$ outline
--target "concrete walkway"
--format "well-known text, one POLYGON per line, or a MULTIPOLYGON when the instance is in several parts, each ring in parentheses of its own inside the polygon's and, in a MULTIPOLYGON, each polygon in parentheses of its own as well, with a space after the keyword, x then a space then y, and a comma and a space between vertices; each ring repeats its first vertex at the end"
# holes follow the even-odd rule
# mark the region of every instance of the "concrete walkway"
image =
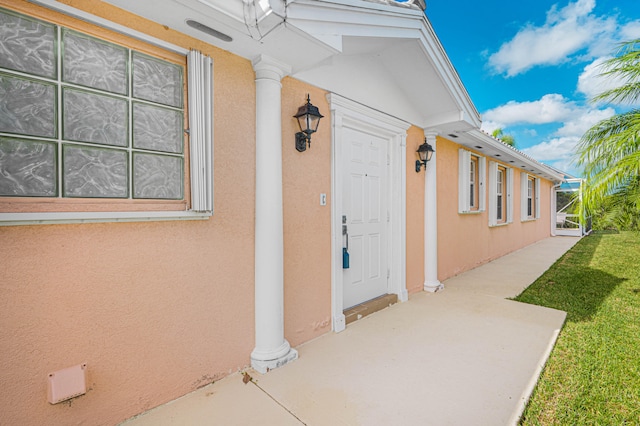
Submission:
POLYGON ((445 290, 434 294, 422 293, 412 296, 408 302, 396 305, 351 324, 341 334, 330 333, 297 348, 301 359, 265 375, 248 370, 254 381, 244 385, 241 374, 235 374, 172 402, 125 422, 126 426, 197 425, 308 425, 312 426, 355 425, 507 425, 516 424, 565 319, 565 312, 509 301, 504 298, 517 295, 579 240, 573 237, 549 238, 446 281, 445 290))

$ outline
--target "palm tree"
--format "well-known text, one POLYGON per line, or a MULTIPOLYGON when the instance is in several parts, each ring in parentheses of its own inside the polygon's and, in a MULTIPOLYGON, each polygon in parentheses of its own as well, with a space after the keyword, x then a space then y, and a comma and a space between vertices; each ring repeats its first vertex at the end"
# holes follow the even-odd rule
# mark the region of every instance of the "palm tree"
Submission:
MULTIPOLYGON (((584 167, 584 175, 587 180, 587 185, 583 194, 583 208, 586 214, 601 212, 604 207, 620 206, 620 202, 627 200, 628 206, 613 210, 627 214, 631 211, 636 215, 640 212, 640 204, 631 200, 637 200, 640 187, 637 183, 640 170, 640 110, 636 108, 601 121, 595 125, 584 134, 577 147, 577 164, 584 167), (612 201, 610 197, 615 197, 617 201, 612 201)), ((595 97, 593 101, 604 101, 633 104, 640 100, 640 38, 622 44, 616 56, 603 63, 601 75, 621 81, 622 85, 606 91, 595 97)))
POLYGON ((492 136, 497 139, 501 140, 504 143, 510 146, 515 147, 515 139, 513 135, 507 134, 504 133, 502 128, 497 128, 492 132, 492 136))
POLYGON ((630 230, 640 230, 640 216, 638 213, 640 210, 640 175, 635 178, 631 180, 628 185, 622 188, 610 196, 606 197, 593 215, 593 228, 603 230, 607 229, 630 230))

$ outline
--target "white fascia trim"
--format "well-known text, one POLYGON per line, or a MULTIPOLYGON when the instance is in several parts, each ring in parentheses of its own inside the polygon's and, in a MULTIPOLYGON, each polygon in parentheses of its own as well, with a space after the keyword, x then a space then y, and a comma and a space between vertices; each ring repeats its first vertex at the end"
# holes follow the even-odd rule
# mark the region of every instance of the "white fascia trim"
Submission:
POLYGON ((390 14, 411 14, 417 16, 425 15, 424 13, 420 8, 406 7, 398 7, 398 5, 386 5, 388 4, 359 0, 291 0, 286 7, 293 5, 315 5, 322 3, 337 9, 356 8, 363 9, 366 11, 373 10, 383 12, 390 14))
MULTIPOLYGON (((550 175, 554 179, 553 182, 560 182, 565 180, 563 175, 556 170, 530 157, 518 150, 497 140, 481 130, 472 130, 466 133, 473 138, 495 150, 511 157, 515 157, 529 167, 533 168, 538 171, 531 172, 530 170, 519 170, 531 174, 541 175, 544 174, 550 175)), ((497 158, 489 155, 487 156, 497 161, 504 161, 504 158, 497 158)), ((516 170, 520 168, 510 165, 516 170)))
POLYGON ((191 220, 205 220, 212 216, 212 212, 174 211, 134 211, 132 212, 53 212, 31 213, 0 213, 0 226, 36 225, 47 224, 63 224, 86 223, 115 222, 133 222, 156 221, 191 220))
POLYGON ((420 38, 417 33, 422 25, 422 16, 414 14, 410 14, 405 10, 379 10, 368 7, 376 4, 367 2, 359 2, 358 7, 355 7, 340 3, 328 2, 324 0, 294 2, 287 7, 287 28, 295 27, 315 37, 321 36, 320 39, 329 35, 341 37, 346 36, 369 37, 387 38, 391 39, 398 38, 415 39, 420 38))
POLYGON ((148 43, 179 54, 184 55, 188 54, 188 49, 183 48, 168 42, 164 41, 127 27, 89 13, 61 3, 55 0, 27 0, 30 2, 65 14, 119 33, 148 43))
POLYGON ((474 104, 459 75, 448 56, 425 14, 421 16, 423 23, 420 29, 421 37, 421 46, 424 50, 426 55, 436 67, 449 91, 453 96, 457 103, 461 113, 461 118, 471 123, 475 127, 479 129, 482 123, 481 116, 474 104))

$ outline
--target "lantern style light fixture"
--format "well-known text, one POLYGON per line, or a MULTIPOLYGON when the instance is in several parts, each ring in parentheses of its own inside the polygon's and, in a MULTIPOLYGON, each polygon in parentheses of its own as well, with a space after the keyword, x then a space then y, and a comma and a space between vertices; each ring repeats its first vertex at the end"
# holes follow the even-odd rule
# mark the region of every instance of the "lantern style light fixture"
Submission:
POLYGON ((417 152, 420 160, 416 160, 415 167, 416 173, 420 172, 422 166, 424 165, 425 169, 426 169, 427 162, 431 160, 434 150, 432 146, 426 142, 426 137, 425 142, 419 146, 417 152))
POLYGON ((300 132, 296 133, 295 138, 296 149, 300 152, 304 152, 308 145, 310 148, 311 134, 316 132, 320 121, 324 116, 319 112, 318 108, 310 103, 310 97, 307 93, 307 103, 299 108, 297 113, 294 117, 298 122, 300 132))

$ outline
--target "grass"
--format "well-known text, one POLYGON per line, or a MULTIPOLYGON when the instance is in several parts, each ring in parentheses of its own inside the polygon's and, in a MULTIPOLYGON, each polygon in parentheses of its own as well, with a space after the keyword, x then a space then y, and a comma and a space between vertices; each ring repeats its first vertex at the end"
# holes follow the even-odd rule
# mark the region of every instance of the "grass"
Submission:
POLYGON ((584 238, 518 297, 518 301, 559 309, 567 312, 567 320, 549 360, 521 420, 521 425, 640 425, 640 232, 621 232, 617 233, 597 233, 584 238))

